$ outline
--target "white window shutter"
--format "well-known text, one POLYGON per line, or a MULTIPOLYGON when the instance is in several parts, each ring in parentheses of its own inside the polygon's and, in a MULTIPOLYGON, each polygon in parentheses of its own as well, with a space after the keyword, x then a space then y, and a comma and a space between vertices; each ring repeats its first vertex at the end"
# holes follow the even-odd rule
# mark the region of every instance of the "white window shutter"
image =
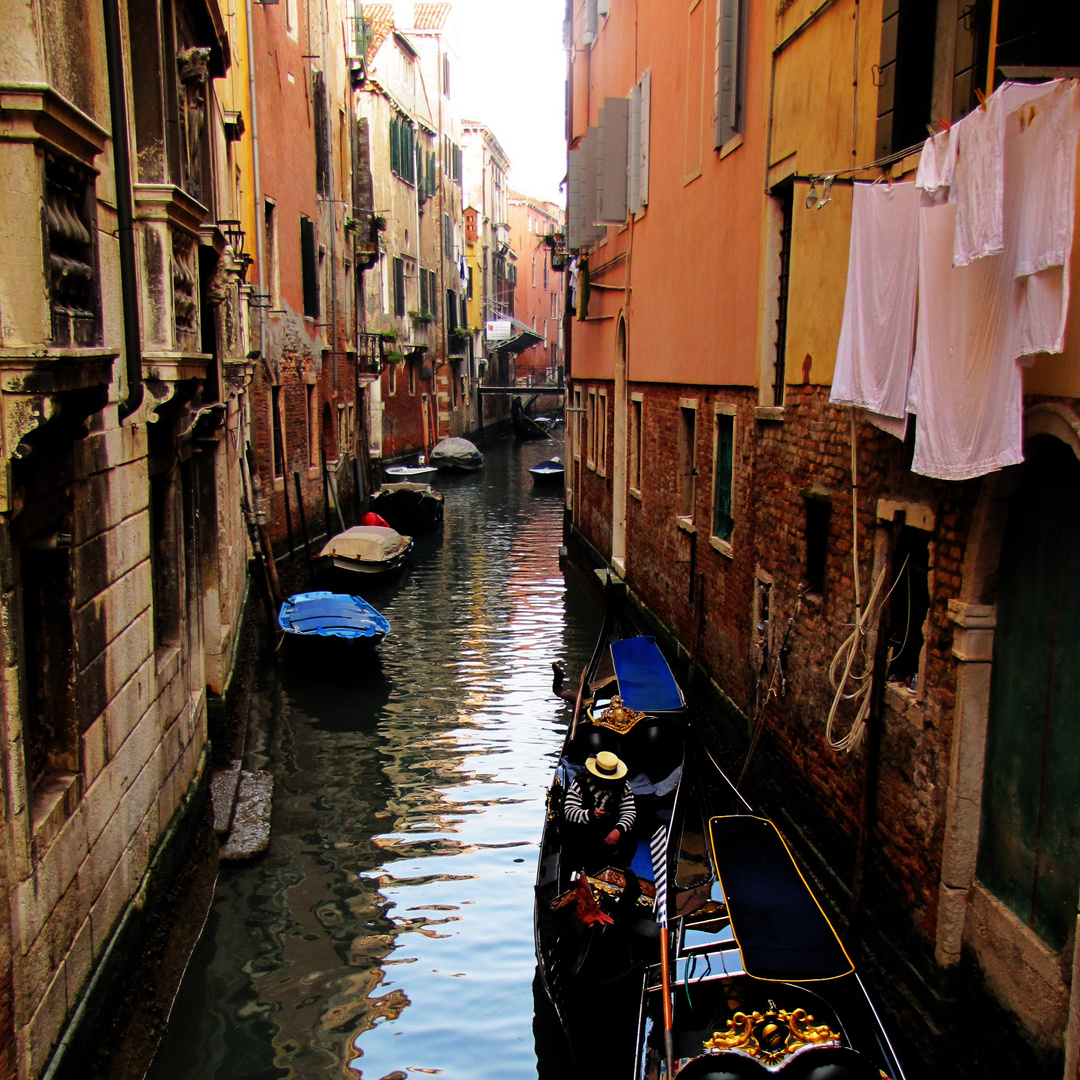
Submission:
POLYGON ((584 14, 583 41, 584 45, 589 46, 594 42, 598 31, 598 17, 597 0, 584 0, 584 14))
POLYGON ((640 142, 638 170, 638 191, 641 207, 647 206, 649 199, 649 151, 650 129, 651 72, 647 69, 643 74, 639 82, 641 92, 640 115, 640 142))
POLYGON ((584 215, 582 183, 584 160, 584 151, 581 147, 569 150, 568 185, 567 239, 569 250, 576 250, 583 246, 583 231, 584 215))
POLYGON ((720 0, 718 7, 719 30, 718 35, 718 91, 716 129, 716 146, 721 147, 737 133, 739 125, 738 114, 738 80, 740 8, 740 0, 720 0))
POLYGON ((598 208, 598 193, 597 188, 599 129, 595 126, 589 126, 581 145, 583 152, 583 161, 581 186, 583 213, 582 230, 582 246, 589 246, 606 235, 606 227, 595 225, 598 208))
POLYGON ((640 174, 641 106, 641 83, 634 85, 629 97, 628 134, 628 190, 627 194, 628 210, 631 215, 637 214, 641 209, 639 178, 640 174))
POLYGON ((629 100, 625 98, 612 98, 608 97, 599 114, 599 134, 597 160, 597 209, 595 223, 599 225, 622 225, 627 218, 628 132, 629 100))

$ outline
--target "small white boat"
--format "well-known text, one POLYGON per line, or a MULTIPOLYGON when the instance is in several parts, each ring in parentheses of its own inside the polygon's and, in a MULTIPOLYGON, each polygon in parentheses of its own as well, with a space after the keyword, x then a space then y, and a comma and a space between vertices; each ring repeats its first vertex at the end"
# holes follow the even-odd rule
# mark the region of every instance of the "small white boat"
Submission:
POLYGON ((384 470, 388 476, 403 478, 407 479, 434 474, 438 471, 434 466, 422 465, 411 466, 403 465, 388 466, 384 470))
POLYGON ((334 537, 326 543, 315 560, 315 569, 317 573, 345 572, 367 574, 383 574, 399 569, 412 550, 414 542, 412 536, 404 536, 392 528, 360 525, 350 528, 334 537))

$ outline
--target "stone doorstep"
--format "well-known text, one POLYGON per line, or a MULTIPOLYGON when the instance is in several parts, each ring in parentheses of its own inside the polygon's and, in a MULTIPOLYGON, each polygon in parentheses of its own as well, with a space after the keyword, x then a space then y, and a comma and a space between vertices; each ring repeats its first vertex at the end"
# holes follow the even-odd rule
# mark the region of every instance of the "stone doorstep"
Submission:
POLYGON ((219 859, 224 860, 235 860, 248 858, 266 851, 269 844, 273 782, 271 773, 260 770, 256 771, 240 771, 237 795, 228 836, 219 851, 219 859))
POLYGON ((214 821, 214 831, 220 838, 230 831, 235 808, 240 777, 240 762, 235 760, 229 768, 214 770, 211 782, 211 797, 214 821))

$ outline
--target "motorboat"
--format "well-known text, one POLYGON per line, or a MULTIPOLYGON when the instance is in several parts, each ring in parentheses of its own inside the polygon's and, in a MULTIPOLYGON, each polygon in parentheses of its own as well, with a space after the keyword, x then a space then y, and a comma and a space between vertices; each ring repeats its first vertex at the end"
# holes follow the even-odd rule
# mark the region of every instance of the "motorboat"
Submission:
POLYGON ((430 460, 440 472, 477 472, 483 467, 484 456, 473 443, 466 439, 458 437, 449 437, 439 442, 431 451, 430 460))
POLYGON ((371 509, 383 518, 393 528, 410 534, 432 530, 443 522, 445 497, 426 483, 404 481, 383 485, 371 498, 371 509))
POLYGON ((360 575, 387 574, 400 568, 412 551, 414 543, 412 536, 404 535, 389 527, 373 525, 359 525, 345 530, 332 538, 326 543, 314 561, 315 572, 321 575, 337 574, 360 575))
POLYGON ((533 479, 534 484, 545 486, 560 486, 564 484, 565 467, 560 458, 554 458, 549 460, 545 460, 530 468, 529 472, 533 479))
POLYGON ((368 602, 357 596, 327 591, 312 591, 293 595, 284 601, 279 612, 278 621, 284 642, 292 647, 302 645, 306 648, 323 650, 336 644, 343 646, 350 652, 374 653, 390 631, 389 621, 368 602))

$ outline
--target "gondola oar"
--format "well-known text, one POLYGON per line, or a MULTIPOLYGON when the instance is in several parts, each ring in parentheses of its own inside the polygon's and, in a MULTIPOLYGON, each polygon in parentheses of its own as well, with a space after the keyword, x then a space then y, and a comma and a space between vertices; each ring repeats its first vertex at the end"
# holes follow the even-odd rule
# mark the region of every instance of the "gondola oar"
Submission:
POLYGON ((663 1011, 666 1080, 672 1080, 674 1075, 673 1028, 673 1016, 667 912, 668 860, 668 831, 662 824, 653 835, 650 841, 650 853, 654 874, 656 923, 660 930, 660 956, 663 1011))
POLYGON ((568 743, 572 743, 576 733, 576 729, 581 709, 583 695, 588 669, 587 665, 583 670, 575 701, 571 727, 568 743))

